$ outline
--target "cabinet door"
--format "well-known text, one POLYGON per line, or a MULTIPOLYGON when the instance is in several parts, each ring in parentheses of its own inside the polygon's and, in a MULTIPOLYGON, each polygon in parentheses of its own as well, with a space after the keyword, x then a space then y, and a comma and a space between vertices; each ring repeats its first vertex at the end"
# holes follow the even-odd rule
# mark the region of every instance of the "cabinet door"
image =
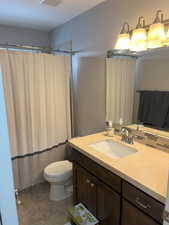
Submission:
POLYGON ((120 195, 119 195, 104 185, 98 185, 97 188, 97 218, 98 218, 100 222, 99 224, 102 225, 119 225, 120 223, 120 195))
POLYGON ((97 200, 96 199, 97 191, 97 187, 94 181, 95 180, 91 178, 93 177, 89 174, 83 169, 77 166, 76 167, 76 193, 77 203, 81 203, 80 202, 84 204, 92 214, 96 216, 96 204, 97 200))
POLYGON ((75 206, 78 202, 77 197, 77 166, 74 162, 73 165, 73 203, 75 206))
POLYGON ((126 201, 124 200, 123 199, 122 216, 122 225, 157 225, 159 224, 155 222, 152 218, 145 214, 140 210, 135 207, 126 201))

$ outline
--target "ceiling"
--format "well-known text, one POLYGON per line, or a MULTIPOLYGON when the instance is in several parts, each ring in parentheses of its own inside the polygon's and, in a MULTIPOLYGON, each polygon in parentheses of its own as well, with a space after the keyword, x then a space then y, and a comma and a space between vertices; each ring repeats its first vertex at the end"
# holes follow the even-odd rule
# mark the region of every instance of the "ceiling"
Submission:
POLYGON ((48 6, 50 5, 40 4, 40 0, 0 0, 0 24, 21 27, 30 28, 42 30, 49 31, 62 24, 68 21, 86 11, 105 1, 106 0, 63 0, 63 2, 56 7, 48 6))

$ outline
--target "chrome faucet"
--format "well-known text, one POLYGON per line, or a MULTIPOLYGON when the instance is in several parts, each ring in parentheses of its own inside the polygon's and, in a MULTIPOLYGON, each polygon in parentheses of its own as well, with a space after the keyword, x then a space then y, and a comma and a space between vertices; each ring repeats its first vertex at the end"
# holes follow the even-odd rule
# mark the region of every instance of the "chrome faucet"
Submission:
POLYGON ((122 127, 121 130, 121 141, 125 142, 129 144, 134 144, 134 137, 131 133, 130 129, 126 127, 122 127))

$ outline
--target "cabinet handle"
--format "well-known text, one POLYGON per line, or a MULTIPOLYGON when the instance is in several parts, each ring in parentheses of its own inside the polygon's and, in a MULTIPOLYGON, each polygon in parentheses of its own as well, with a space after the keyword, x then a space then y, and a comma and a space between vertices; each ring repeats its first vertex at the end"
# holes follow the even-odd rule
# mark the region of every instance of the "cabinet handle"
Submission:
POLYGON ((152 207, 148 204, 145 205, 145 204, 141 202, 139 197, 136 198, 136 203, 141 207, 145 209, 148 209, 152 207))
POLYGON ((90 181, 89 178, 88 180, 87 178, 86 183, 88 183, 89 185, 90 181))
POLYGON ((96 185, 93 183, 91 183, 91 187, 94 187, 96 185))

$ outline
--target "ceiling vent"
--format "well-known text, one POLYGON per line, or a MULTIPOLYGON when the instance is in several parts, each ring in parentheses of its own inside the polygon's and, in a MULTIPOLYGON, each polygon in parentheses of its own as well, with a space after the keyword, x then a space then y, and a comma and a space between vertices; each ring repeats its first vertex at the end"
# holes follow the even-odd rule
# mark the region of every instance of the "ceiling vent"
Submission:
POLYGON ((63 0, 41 0, 40 3, 43 4, 49 5, 55 7, 59 5, 59 4, 63 2, 63 0))

